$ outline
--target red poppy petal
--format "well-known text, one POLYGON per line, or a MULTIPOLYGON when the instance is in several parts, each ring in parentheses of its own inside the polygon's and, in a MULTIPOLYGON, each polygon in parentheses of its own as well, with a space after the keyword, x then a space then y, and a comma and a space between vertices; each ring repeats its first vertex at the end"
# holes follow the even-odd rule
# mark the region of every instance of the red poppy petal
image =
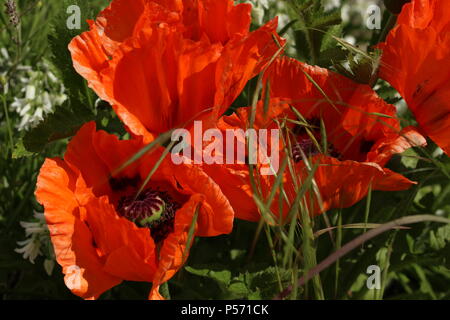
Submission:
POLYGON ((93 239, 91 231, 84 222, 80 221, 80 215, 84 214, 78 210, 79 205, 72 190, 77 178, 75 174, 61 159, 47 159, 41 169, 37 182, 36 199, 44 206, 46 219, 58 263, 62 266, 66 284, 73 293, 86 299, 96 298, 105 291, 121 282, 121 280, 105 272, 100 258, 93 244, 93 239))
POLYGON ((373 190, 388 191, 401 191, 409 189, 413 185, 418 184, 415 182, 410 180, 403 176, 388 169, 384 168, 383 170, 384 174, 378 176, 373 180, 373 184, 372 188, 373 190))
MULTIPOLYGON (((145 146, 140 137, 132 140, 119 140, 117 136, 108 133, 104 131, 94 131, 91 138, 94 149, 97 155, 107 167, 109 172, 115 172, 120 168, 133 156, 137 153, 145 146)), ((137 167, 138 163, 136 162, 122 169, 120 174, 131 177, 138 174, 137 167)))
POLYGON ((415 147, 424 147, 427 143, 425 138, 413 127, 404 128, 400 134, 395 136, 380 140, 372 149, 372 151, 368 153, 367 161, 376 163, 383 166, 391 159, 392 155, 402 153, 410 148, 415 147))
MULTIPOLYGON (((121 106, 134 115, 146 127, 158 132, 166 132, 168 125, 166 121, 170 120, 170 107, 173 102, 170 93, 175 85, 175 72, 170 72, 174 67, 175 60, 163 58, 165 47, 171 45, 173 36, 168 35, 168 26, 157 29, 153 34, 153 29, 144 30, 141 32, 149 32, 149 37, 155 37, 153 41, 149 41, 143 37, 138 38, 140 42, 126 42, 117 50, 109 68, 104 70, 102 74, 106 84, 109 88, 109 95, 114 101, 113 105, 121 106)), ((131 123, 125 124, 135 133, 131 123)))
POLYGON ((144 11, 145 4, 148 0, 136 0, 132 1, 126 0, 114 0, 107 8, 102 11, 96 21, 98 28, 98 33, 101 39, 106 52, 111 56, 120 44, 122 42, 133 35, 135 27, 144 11))
POLYGON ((286 41, 279 37, 276 31, 278 23, 278 19, 276 18, 259 29, 251 33, 245 38, 236 38, 231 40, 225 47, 216 71, 216 85, 217 91, 214 105, 218 116, 222 115, 228 107, 237 97, 241 92, 248 81, 262 71, 276 54, 280 54, 279 49, 286 41), (277 39, 277 43, 274 39, 277 39))
MULTIPOLYGON (((201 206, 204 199, 201 195, 195 195, 176 212, 174 224, 174 230, 164 241, 160 250, 160 259, 158 262, 158 268, 154 276, 152 289, 150 293, 149 299, 163 299, 163 297, 158 293, 159 285, 169 280, 181 267, 186 261, 189 255, 188 244, 189 236, 189 232, 192 226, 194 215, 198 207, 201 206)), ((198 227, 198 219, 197 222, 194 226, 190 246, 194 240, 194 236, 198 227)))
POLYGON ((383 51, 380 72, 380 77, 387 81, 398 90, 414 114, 421 130, 442 148, 446 153, 450 153, 450 141, 448 137, 450 130, 450 105, 449 101, 450 93, 447 85, 450 80, 450 75, 442 69, 448 65, 450 42, 449 32, 450 28, 450 9, 442 1, 428 0, 417 0, 405 5, 398 19, 398 24, 389 34, 385 43, 378 45, 383 51))
POLYGON ((311 66, 291 58, 283 57, 275 61, 269 68, 265 77, 265 80, 270 82, 270 97, 283 99, 298 108, 307 119, 313 114, 320 114, 321 108, 332 114, 339 114, 342 108, 338 105, 334 106, 327 102, 331 101, 336 104, 343 101, 348 101, 355 90, 356 85, 349 79, 327 70, 316 66, 311 66))
POLYGON ((414 0, 404 5, 400 14, 397 20, 397 24, 402 25, 407 25, 417 29, 425 29, 430 27, 439 32, 448 27, 448 23, 450 15, 450 9, 445 1, 437 0, 414 0))
POLYGON ((226 234, 232 232, 234 212, 228 200, 222 192, 220 188, 203 170, 198 167, 189 165, 183 166, 174 166, 174 174, 178 182, 183 189, 187 190, 194 195, 201 194, 204 198, 200 211, 198 219, 198 227, 197 236, 216 236, 222 234, 226 234))
POLYGON ((152 285, 152 287, 149 296, 149 300, 165 300, 165 299, 159 292, 160 285, 152 285))
POLYGON ((235 166, 229 165, 204 165, 203 168, 208 175, 220 186, 223 193, 228 199, 235 212, 235 218, 251 221, 259 221, 260 217, 260 214, 253 198, 253 193, 250 186, 248 167, 245 165, 240 166, 236 165, 235 166), (242 167, 239 170, 238 167, 242 167))
MULTIPOLYGON (((387 169, 383 169, 378 165, 374 163, 363 163, 352 161, 340 161, 331 157, 319 156, 314 158, 314 161, 319 161, 320 164, 314 176, 322 200, 323 210, 320 209, 319 201, 316 202, 314 206, 316 214, 326 211, 332 208, 343 208, 352 206, 366 196, 371 185, 373 190, 398 191, 407 189, 414 183, 406 178, 387 169)), ((297 173, 305 177, 309 174, 305 169, 303 162, 297 165, 297 173)))
MULTIPOLYGON (((432 92, 424 105, 418 108, 415 112, 416 117, 421 129, 440 147, 441 147, 446 154, 450 155, 450 87, 444 87, 436 92, 432 92)), ((445 85, 447 85, 447 81, 445 85)))
POLYGON ((75 70, 86 79, 88 79, 88 86, 93 89, 102 100, 109 100, 99 73, 108 65, 108 56, 103 47, 102 41, 99 35, 98 30, 94 23, 90 20, 91 31, 86 32, 75 38, 70 42, 68 47, 72 55, 73 65, 75 70))
POLYGON ((108 183, 110 175, 110 171, 102 159, 97 153, 94 146, 94 141, 93 141, 96 128, 95 122, 89 122, 84 125, 71 140, 67 148, 64 158, 66 162, 75 167, 80 171, 83 178, 87 185, 94 188, 94 192, 98 195, 110 194, 110 189, 108 183))
POLYGON ((127 109, 120 105, 113 105, 113 109, 119 118, 123 123, 126 129, 132 136, 136 138, 138 137, 142 137, 143 143, 148 144, 152 142, 155 138, 155 136, 149 132, 138 118, 134 114, 130 113, 127 109))
POLYGON ((214 94, 216 90, 215 83, 215 71, 217 66, 217 62, 221 57, 223 47, 218 44, 210 45, 204 38, 201 41, 191 44, 187 40, 183 46, 183 51, 178 60, 179 64, 177 81, 179 99, 176 111, 179 121, 178 125, 182 125, 184 127, 192 125, 192 121, 199 119, 204 111, 213 108, 214 94))
POLYGON ((69 46, 74 62, 75 69, 88 80, 89 86, 103 99, 110 103, 133 135, 143 135, 145 142, 151 141, 153 133, 159 134, 175 127, 187 125, 189 121, 199 118, 204 110, 213 109, 215 119, 224 112, 240 93, 249 79, 259 73, 279 48, 272 38, 277 37, 280 46, 284 42, 276 33, 277 19, 249 34, 251 5, 245 4, 234 5, 232 0, 216 1, 136 1, 129 5, 123 0, 114 0, 91 25, 91 30, 75 38, 69 46))
POLYGON ((87 215, 87 220, 90 229, 93 233, 96 245, 102 252, 106 260, 104 266, 104 270, 110 274, 122 279, 134 281, 146 281, 151 282, 153 279, 153 274, 156 268, 155 245, 150 235, 149 229, 145 228, 139 228, 132 222, 124 218, 119 217, 106 196, 101 198, 94 198, 86 205, 87 215))
POLYGON ((212 42, 220 42, 224 43, 237 33, 244 37, 248 32, 251 20, 251 5, 247 4, 240 4, 234 7, 234 0, 228 0, 219 1, 213 0, 204 0, 198 2, 199 17, 199 21, 202 31, 206 33, 212 42))

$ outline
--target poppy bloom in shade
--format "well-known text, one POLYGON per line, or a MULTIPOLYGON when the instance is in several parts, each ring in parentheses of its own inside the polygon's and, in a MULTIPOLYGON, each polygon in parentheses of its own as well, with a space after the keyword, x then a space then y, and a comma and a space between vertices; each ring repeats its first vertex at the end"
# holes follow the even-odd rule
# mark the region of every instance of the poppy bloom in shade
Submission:
MULTIPOLYGON (((272 206, 272 212, 280 218, 285 217, 296 195, 294 179, 300 185, 307 179, 309 172, 305 160, 305 156, 312 167, 318 165, 314 175, 320 199, 314 194, 315 201, 309 203, 310 214, 315 215, 333 208, 342 208, 351 206, 366 196, 369 190, 398 191, 408 189, 414 182, 384 167, 394 154, 400 153, 413 146, 422 146, 426 144, 425 140, 412 126, 401 130, 399 123, 395 116, 395 107, 386 103, 368 86, 355 83, 349 79, 325 69, 309 66, 293 59, 284 58, 276 60, 268 69, 264 80, 270 82, 270 95, 271 99, 267 115, 264 115, 263 102, 259 103, 256 113, 255 128, 276 129, 278 125, 275 120, 282 124, 286 118, 287 131, 285 139, 289 136, 290 142, 288 146, 293 162, 294 176, 286 168, 283 183, 288 202, 283 204, 283 213, 279 212, 280 203, 275 199, 272 206), (304 120, 300 121, 296 112, 301 114, 304 120), (325 150, 324 138, 327 142, 325 150), (321 135, 326 132, 326 138, 321 135)), ((233 201, 232 190, 223 189, 233 205, 238 218, 254 221, 261 219, 256 206, 251 204, 252 194, 243 164, 238 171, 236 166, 211 166, 205 169, 212 178, 221 186, 234 179, 241 190, 246 190, 246 202, 242 197, 237 201, 233 201)), ((247 128, 250 108, 242 108, 231 116, 222 118, 218 124, 218 128, 247 128)), ((263 195, 267 196, 275 177, 268 176, 261 179, 263 195)), ((283 158, 283 150, 279 159, 283 158)), ((280 143, 282 149, 286 146, 280 143)), ((310 199, 307 192, 306 199, 310 199)))
POLYGON ((428 136, 448 154, 450 154, 450 23, 450 8, 446 1, 430 0, 414 0, 404 6, 399 16, 397 24, 389 34, 385 42, 378 45, 383 51, 380 70, 380 77, 390 83, 401 95, 405 100, 413 113, 423 133, 428 136))
POLYGON ((251 17, 251 4, 234 5, 232 0, 192 0, 184 1, 114 0, 99 16, 95 22, 90 21, 90 30, 73 39, 69 46, 75 68, 88 82, 90 87, 104 100, 108 101, 132 134, 144 136, 146 142, 156 135, 177 127, 183 127, 193 120, 201 118, 209 109, 212 120, 221 115, 238 96, 249 79, 258 74, 284 42, 276 33, 277 18, 255 31, 249 32, 251 17))
POLYGON ((62 266, 66 284, 74 294, 86 299, 96 299, 105 291, 124 280, 153 282, 150 298, 155 299, 162 298, 158 291, 159 285, 171 278, 187 259, 190 233, 199 236, 214 236, 231 232, 234 213, 229 203, 217 185, 200 168, 187 165, 175 166, 165 158, 141 193, 137 192, 160 157, 158 150, 145 155, 116 174, 117 169, 144 146, 140 140, 121 141, 114 136, 95 129, 95 123, 88 123, 82 127, 69 144, 64 159, 46 159, 38 178, 36 196, 45 209, 45 215, 58 263, 62 266))

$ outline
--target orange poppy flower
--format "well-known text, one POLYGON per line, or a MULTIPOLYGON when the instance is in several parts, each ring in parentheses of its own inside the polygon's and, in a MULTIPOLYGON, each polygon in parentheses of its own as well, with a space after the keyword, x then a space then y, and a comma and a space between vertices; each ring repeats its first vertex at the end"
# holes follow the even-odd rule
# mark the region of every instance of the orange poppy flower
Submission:
POLYGON ((447 2, 435 0, 413 0, 409 3, 404 5, 396 26, 389 34, 385 42, 379 45, 383 52, 380 70, 380 77, 390 83, 401 95, 405 100, 413 113, 422 131, 428 136, 448 154, 450 154, 450 73, 449 65, 450 57, 450 8, 447 2))
MULTIPOLYGON (((321 200, 314 194, 315 202, 310 204, 311 214, 318 214, 333 208, 349 207, 365 197, 369 190, 399 191, 409 188, 414 182, 384 167, 394 154, 400 153, 413 146, 422 146, 426 144, 425 139, 411 126, 401 131, 399 123, 395 116, 395 107, 384 102, 369 86, 357 84, 342 76, 322 68, 310 66, 289 58, 277 59, 268 69, 264 79, 270 82, 270 104, 266 116, 263 110, 263 102, 259 102, 254 128, 279 128, 275 120, 289 119, 286 123, 289 129, 290 146, 294 164, 295 175, 300 185, 308 177, 309 173, 303 155, 308 158, 312 168, 318 162, 314 177, 321 200), (321 121, 324 124, 327 142, 327 150, 323 150, 321 125, 321 121), (305 125, 299 125, 298 117, 292 108, 296 109, 308 123, 308 133, 305 125)), ((260 220, 260 215, 253 201, 248 178, 248 170, 246 165, 220 166, 205 166, 204 170, 221 186, 235 210, 237 218, 253 221, 260 220), (226 187, 230 180, 239 189, 226 187), (238 192, 242 192, 240 197, 235 201, 238 192)), ((277 195, 271 209, 280 219, 287 214, 296 194, 291 174, 287 168, 283 181, 288 203, 283 203, 283 213, 279 213, 279 204, 277 195)), ((235 114, 221 119, 217 126, 223 130, 231 128, 248 129, 249 108, 241 108, 235 114)), ((272 176, 262 177, 260 181, 263 195, 267 196, 274 181, 272 176)), ((280 160, 284 156, 281 151, 280 160)))
POLYGON ((200 118, 205 110, 214 110, 210 114, 213 119, 222 114, 238 96, 249 79, 257 75, 275 53, 284 41, 276 34, 277 18, 254 32, 249 32, 251 5, 247 4, 234 5, 232 0, 190 0, 186 1, 114 0, 109 7, 102 11, 95 22, 90 21, 90 30, 73 39, 69 46, 76 71, 87 79, 90 87, 104 100, 109 102, 131 133, 145 137, 147 143, 155 135, 183 126, 190 121, 200 118))
POLYGON ((36 196, 45 209, 45 215, 58 263, 62 266, 66 285, 77 295, 86 299, 97 299, 103 292, 125 280, 153 282, 150 298, 155 299, 162 298, 158 291, 159 285, 171 278, 188 258, 189 234, 192 227, 196 236, 213 236, 231 232, 234 212, 218 186, 199 168, 188 165, 174 166, 170 160, 164 159, 141 193, 136 193, 160 157, 158 150, 145 155, 118 173, 117 169, 143 147, 141 139, 121 141, 114 136, 102 131, 96 131, 95 123, 88 123, 82 127, 69 144, 63 160, 58 158, 46 159, 38 178, 36 196))

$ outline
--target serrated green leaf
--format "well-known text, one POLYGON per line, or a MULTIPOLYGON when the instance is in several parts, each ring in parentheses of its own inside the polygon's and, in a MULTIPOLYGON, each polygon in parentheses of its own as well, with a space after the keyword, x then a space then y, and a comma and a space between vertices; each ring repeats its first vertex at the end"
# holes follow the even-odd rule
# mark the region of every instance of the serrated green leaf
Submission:
POLYGON ((329 42, 331 37, 326 37, 327 33, 337 33, 339 36, 338 28, 334 29, 332 28, 341 24, 341 17, 340 10, 334 10, 330 12, 325 12, 321 1, 297 1, 291 4, 297 16, 298 23, 296 24, 298 28, 295 33, 296 37, 296 46, 299 56, 303 58, 307 58, 313 64, 317 64, 320 57, 320 51, 328 48, 331 46, 322 44, 324 41, 329 42))
POLYGON ((325 50, 320 53, 320 56, 319 65, 325 68, 332 66, 332 65, 342 61, 346 59, 347 55, 347 53, 342 48, 338 47, 333 47, 335 48, 330 48, 325 50))
POLYGON ((189 266, 185 266, 185 270, 192 274, 203 277, 206 277, 214 280, 225 286, 229 286, 231 279, 231 272, 228 270, 212 270, 208 268, 196 268, 189 266))
POLYGON ((440 250, 444 248, 450 241, 450 225, 446 225, 437 229, 435 233, 433 230, 430 233, 430 240, 429 238, 431 248, 435 250, 440 250))
POLYGON ((70 106, 68 101, 55 110, 54 113, 47 115, 44 120, 35 127, 27 132, 26 133, 23 139, 23 144, 26 150, 30 152, 41 152, 47 144, 57 140, 69 137, 75 134, 78 129, 86 122, 96 119, 96 116, 92 110, 82 105, 70 106))
POLYGON ((340 10, 334 10, 333 12, 327 13, 320 9, 320 11, 316 11, 312 20, 311 27, 314 28, 319 29, 323 29, 334 26, 340 25, 342 21, 341 19, 341 15, 340 10))
MULTIPOLYGON (((248 272, 245 275, 245 282, 250 292, 261 297, 261 299, 272 299, 275 293, 279 291, 278 284, 277 271, 275 267, 271 266, 261 271, 253 272, 254 273, 248 272)), ((284 269, 278 269, 281 279, 282 284, 287 284, 290 280, 290 272, 284 269)))
POLYGON ((25 157, 29 157, 33 155, 35 153, 27 151, 23 143, 23 141, 21 138, 16 144, 13 151, 12 156, 13 159, 17 159, 25 157))
POLYGON ((416 168, 419 161, 419 155, 413 150, 415 149, 409 149, 402 153, 401 163, 406 167, 411 169, 415 169, 416 168))
POLYGON ((337 37, 341 37, 342 35, 343 26, 341 25, 335 25, 331 27, 330 27, 324 36, 322 42, 321 47, 321 51, 325 51, 329 49, 336 48, 336 42, 335 38, 337 37))
POLYGON ((68 46, 69 42, 76 36, 89 28, 86 20, 95 18, 96 15, 95 8, 91 1, 85 0, 64 0, 63 8, 67 8, 72 5, 76 5, 80 8, 81 16, 81 30, 74 29, 72 30, 67 27, 67 21, 69 14, 64 10, 51 21, 52 27, 52 31, 48 39, 51 52, 51 61, 59 71, 59 74, 67 90, 68 95, 71 100, 75 100, 75 102, 87 104, 89 103, 89 99, 84 79, 74 70, 72 61, 68 46))
POLYGON ((247 297, 248 293, 248 290, 244 282, 233 282, 228 288, 228 289, 230 296, 231 299, 241 299, 247 297))

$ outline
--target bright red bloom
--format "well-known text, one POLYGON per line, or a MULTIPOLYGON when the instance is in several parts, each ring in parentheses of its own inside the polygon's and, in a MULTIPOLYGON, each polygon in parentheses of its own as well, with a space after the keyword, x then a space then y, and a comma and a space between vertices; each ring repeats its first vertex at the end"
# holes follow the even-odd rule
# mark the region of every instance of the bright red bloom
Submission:
MULTIPOLYGON (((411 127, 400 131, 400 125, 395 116, 395 107, 386 103, 368 86, 355 83, 349 79, 325 69, 310 66, 289 58, 283 58, 276 61, 269 67, 265 79, 270 82, 270 94, 271 100, 268 114, 264 115, 263 102, 260 102, 256 115, 255 128, 279 128, 274 119, 281 121, 285 118, 299 122, 298 118, 291 108, 295 108, 308 122, 311 127, 310 131, 321 146, 322 136, 320 128, 320 120, 324 122, 328 149, 323 151, 313 143, 304 126, 288 122, 295 173, 300 185, 309 175, 307 167, 302 157, 302 152, 310 159, 311 165, 319 163, 314 179, 320 194, 321 201, 317 200, 309 206, 313 214, 318 214, 333 208, 349 207, 365 197, 370 187, 374 190, 395 191, 408 189, 414 182, 384 167, 393 154, 400 153, 413 146, 426 145, 426 140, 411 127)), ((205 166, 205 170, 221 187, 230 200, 238 218, 255 221, 261 218, 253 202, 246 165, 235 166, 205 166), (231 180, 234 188, 226 186, 231 180), (236 197, 239 189, 241 196, 236 197)), ((221 119, 217 126, 222 129, 237 128, 248 129, 249 108, 242 108, 235 114, 221 119)), ((283 202, 283 216, 287 213, 296 194, 293 181, 287 168, 284 179, 284 188, 290 204, 283 202)), ((274 181, 273 177, 262 177, 261 182, 262 193, 267 196, 274 181)), ((271 210, 280 216, 277 195, 271 210)))
POLYGON ((450 18, 450 7, 446 1, 432 0, 412 0, 412 2, 404 5, 396 26, 387 37, 386 42, 379 45, 383 52, 380 71, 380 77, 389 82, 402 96, 415 116, 423 132, 428 136, 448 154, 450 154, 450 18))
POLYGON ((200 118, 205 111, 212 110, 212 120, 221 115, 238 96, 249 79, 255 76, 278 50, 283 41, 276 33, 277 20, 275 19, 254 32, 249 32, 251 4, 234 5, 232 0, 189 0, 185 1, 115 0, 99 16, 95 22, 90 22, 90 30, 73 39, 69 46, 75 68, 88 82, 90 87, 104 100, 109 102, 132 133, 146 137, 146 142, 152 139, 152 134, 159 134, 174 128, 184 126, 194 119, 200 118))
POLYGON ((231 232, 234 212, 218 186, 200 168, 187 165, 175 166, 165 158, 141 193, 137 196, 137 191, 161 155, 159 151, 147 154, 116 174, 116 170, 143 147, 141 139, 121 141, 114 136, 102 131, 96 131, 94 123, 89 123, 82 127, 69 144, 64 159, 46 159, 38 178, 36 196, 39 202, 44 206, 46 218, 58 263, 62 266, 66 284, 74 294, 87 299, 94 299, 107 290, 125 280, 153 282, 150 298, 161 298, 158 292, 159 285, 172 277, 187 259, 189 229, 194 226, 194 236, 213 236, 231 232))

